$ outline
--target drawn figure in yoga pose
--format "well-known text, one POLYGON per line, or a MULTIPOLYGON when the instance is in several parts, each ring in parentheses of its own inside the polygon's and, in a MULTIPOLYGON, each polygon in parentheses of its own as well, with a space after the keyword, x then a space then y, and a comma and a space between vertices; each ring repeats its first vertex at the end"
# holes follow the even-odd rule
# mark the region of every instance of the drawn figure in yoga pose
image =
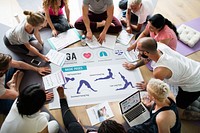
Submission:
POLYGON ((73 78, 65 77, 66 81, 66 83, 62 86, 66 89, 67 89, 66 85, 67 86, 66 84, 70 81, 74 81, 76 79, 72 77, 73 78))
POLYGON ((122 88, 115 89, 118 90, 122 90, 126 89, 129 85, 133 88, 135 87, 132 85, 132 82, 128 82, 126 78, 125 79, 125 75, 124 77, 119 71, 119 74, 123 80, 125 84, 124 85, 122 88))
POLYGON ((111 69, 108 69, 109 73, 106 77, 99 78, 94 80, 94 81, 107 79, 111 78, 114 79, 113 74, 111 71, 111 69))
POLYGON ((95 92, 97 92, 97 90, 94 90, 89 83, 85 80, 80 80, 79 86, 77 90, 77 94, 80 94, 80 92, 79 92, 83 84, 84 84, 90 89, 95 92))

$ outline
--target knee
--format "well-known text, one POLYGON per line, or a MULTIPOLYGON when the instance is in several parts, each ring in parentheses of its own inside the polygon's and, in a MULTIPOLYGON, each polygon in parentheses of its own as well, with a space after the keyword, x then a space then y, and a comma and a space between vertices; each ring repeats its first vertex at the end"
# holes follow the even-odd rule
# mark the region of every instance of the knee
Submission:
POLYGON ((83 25, 84 25, 82 22, 78 21, 76 21, 74 25, 75 28, 81 30, 83 29, 83 25))
POLYGON ((49 121, 48 124, 48 131, 51 133, 57 133, 59 130, 59 125, 57 121, 53 120, 51 121, 49 121))

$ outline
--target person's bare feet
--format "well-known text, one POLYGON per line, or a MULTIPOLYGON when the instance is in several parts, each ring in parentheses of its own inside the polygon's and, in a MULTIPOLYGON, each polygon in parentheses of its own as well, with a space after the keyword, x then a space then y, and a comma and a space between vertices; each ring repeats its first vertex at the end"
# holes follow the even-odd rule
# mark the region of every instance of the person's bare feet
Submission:
POLYGON ((22 71, 18 70, 13 74, 13 75, 11 80, 7 82, 7 85, 9 88, 18 92, 19 91, 19 87, 24 74, 22 71))
POLYGON ((57 89, 58 94, 60 98, 61 99, 65 99, 66 97, 64 93, 64 88, 61 86, 60 85, 57 89))
MULTIPOLYGON (((100 27, 106 26, 105 25, 106 21, 104 20, 100 22, 97 22, 97 28, 100 27)), ((114 27, 115 25, 116 24, 112 23, 109 25, 114 27)))
POLYGON ((24 72, 20 71, 16 79, 16 90, 19 91, 19 89, 22 79, 24 75, 24 72))

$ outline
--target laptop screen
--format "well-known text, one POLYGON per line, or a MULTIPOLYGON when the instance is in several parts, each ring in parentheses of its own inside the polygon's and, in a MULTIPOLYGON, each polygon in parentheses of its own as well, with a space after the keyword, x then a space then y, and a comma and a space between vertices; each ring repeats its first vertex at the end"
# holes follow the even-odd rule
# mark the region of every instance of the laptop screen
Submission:
POLYGON ((120 103, 120 107, 123 115, 124 112, 125 113, 130 109, 142 101, 140 99, 140 94, 138 90, 137 92, 128 97, 122 101, 120 103))

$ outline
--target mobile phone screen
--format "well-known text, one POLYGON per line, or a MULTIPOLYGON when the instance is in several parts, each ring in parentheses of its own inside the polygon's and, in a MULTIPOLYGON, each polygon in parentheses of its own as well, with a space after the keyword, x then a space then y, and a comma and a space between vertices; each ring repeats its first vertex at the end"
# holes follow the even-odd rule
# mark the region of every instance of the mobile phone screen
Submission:
POLYGON ((30 62, 35 65, 40 65, 41 62, 37 60, 34 59, 30 62))

